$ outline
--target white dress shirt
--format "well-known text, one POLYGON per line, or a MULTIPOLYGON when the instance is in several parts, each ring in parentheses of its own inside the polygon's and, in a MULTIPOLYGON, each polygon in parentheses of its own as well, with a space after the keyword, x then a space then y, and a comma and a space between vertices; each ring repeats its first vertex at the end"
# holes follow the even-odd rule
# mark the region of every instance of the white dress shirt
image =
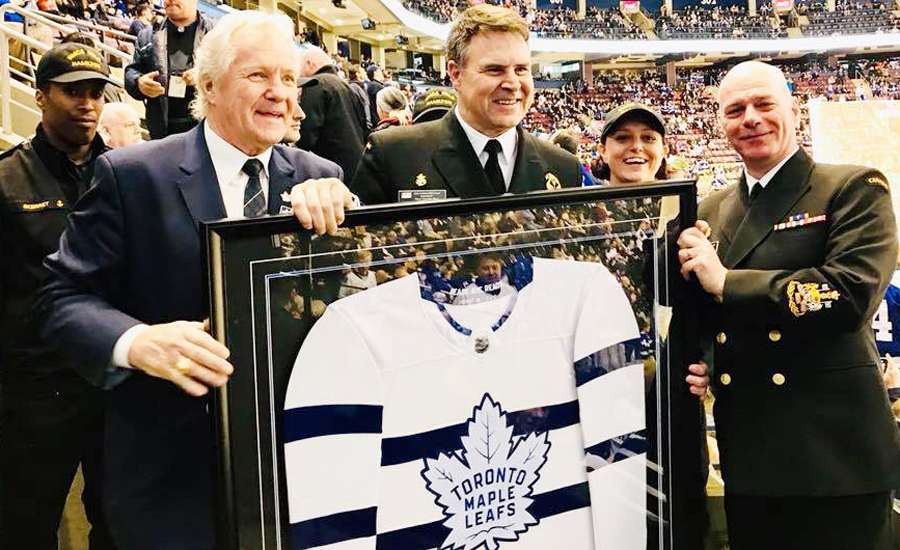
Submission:
POLYGON ((483 168, 490 155, 484 150, 489 140, 495 139, 500 143, 502 150, 498 156, 498 160, 507 191, 509 190, 517 153, 518 135, 516 127, 511 128, 494 138, 482 134, 471 126, 462 118, 457 108, 455 113, 458 120, 470 142, 483 168))
POLYGON ((241 170, 248 159, 255 158, 261 162, 263 167, 259 174, 260 183, 266 203, 268 204, 268 172, 269 163, 272 153, 272 146, 254 157, 248 156, 216 134, 205 121, 204 135, 217 178, 228 218, 239 218, 244 217, 244 192, 249 176, 241 170))
POLYGON ((766 173, 758 179, 755 178, 748 173, 745 165, 744 170, 745 176, 748 188, 748 196, 752 196, 753 190, 756 185, 760 185, 762 189, 765 189, 768 184, 788 160, 793 157, 799 149, 797 145, 791 152, 776 165, 766 173))
MULTIPOLYGON (((219 185, 228 218, 242 218, 244 210, 244 192, 249 176, 241 170, 246 161, 253 157, 261 161, 263 168, 259 174, 260 182, 264 197, 268 204, 268 167, 272 152, 271 147, 254 157, 248 156, 216 134, 204 120, 204 137, 219 185)), ((129 329, 120 336, 113 348, 112 363, 116 366, 130 368, 128 358, 131 346, 138 335, 149 327, 143 323, 129 329)))

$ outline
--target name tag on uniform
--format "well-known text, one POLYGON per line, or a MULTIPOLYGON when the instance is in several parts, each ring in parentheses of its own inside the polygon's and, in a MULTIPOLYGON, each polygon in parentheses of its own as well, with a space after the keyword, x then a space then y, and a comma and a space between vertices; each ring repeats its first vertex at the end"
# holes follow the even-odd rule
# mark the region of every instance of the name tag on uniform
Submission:
POLYGON ((174 98, 185 98, 187 85, 183 77, 174 75, 169 77, 168 92, 168 96, 174 98))
POLYGON ((441 190, 404 190, 398 191, 398 202, 410 202, 427 201, 442 200, 447 198, 447 190, 441 190))

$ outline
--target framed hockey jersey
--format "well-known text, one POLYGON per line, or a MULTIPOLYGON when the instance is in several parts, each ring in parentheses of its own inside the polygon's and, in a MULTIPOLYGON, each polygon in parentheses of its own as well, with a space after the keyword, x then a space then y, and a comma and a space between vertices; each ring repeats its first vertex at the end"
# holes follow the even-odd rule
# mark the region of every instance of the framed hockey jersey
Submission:
POLYGON ((483 199, 443 201, 354 209, 338 233, 319 237, 305 231, 289 216, 206 224, 211 316, 214 335, 231 350, 235 373, 215 397, 220 479, 220 545, 226 549, 529 550, 550 548, 635 550, 696 548, 703 497, 700 406, 684 384, 685 357, 696 357, 695 321, 689 308, 673 308, 690 289, 678 273, 675 238, 696 219, 696 189, 691 181, 620 188, 592 188, 483 199))

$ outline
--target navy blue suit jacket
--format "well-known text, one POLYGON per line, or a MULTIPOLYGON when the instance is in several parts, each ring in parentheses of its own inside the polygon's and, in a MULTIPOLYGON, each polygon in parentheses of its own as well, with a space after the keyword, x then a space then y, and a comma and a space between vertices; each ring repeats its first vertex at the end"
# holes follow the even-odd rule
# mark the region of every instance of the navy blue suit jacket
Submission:
MULTIPOLYGON (((224 204, 203 133, 205 124, 190 131, 141 145, 113 151, 97 159, 93 185, 79 203, 60 242, 59 250, 44 261, 51 273, 40 302, 46 316, 45 335, 62 352, 78 360, 84 378, 110 389, 104 463, 104 507, 118 547, 131 549, 195 550, 214 546, 214 474, 216 466, 208 399, 190 397, 171 382, 150 377, 139 371, 111 367, 113 345, 126 330, 139 323, 154 324, 182 320, 201 320, 208 316, 207 298, 202 294, 204 271, 201 261, 200 222, 226 217, 224 204)), ((303 150, 275 146, 269 165, 269 213, 278 213, 284 203, 281 194, 308 178, 343 177, 338 165, 303 150)))

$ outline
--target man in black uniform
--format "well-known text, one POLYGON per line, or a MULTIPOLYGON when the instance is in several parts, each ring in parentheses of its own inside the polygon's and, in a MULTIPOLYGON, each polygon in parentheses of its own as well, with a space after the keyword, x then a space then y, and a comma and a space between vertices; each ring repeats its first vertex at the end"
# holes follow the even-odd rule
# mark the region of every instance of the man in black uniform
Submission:
POLYGON ((346 181, 351 181, 362 155, 366 132, 366 103, 337 75, 331 58, 322 49, 311 47, 300 52, 300 76, 313 79, 317 84, 306 86, 300 98, 300 105, 306 117, 301 124, 299 147, 336 163, 342 168, 346 181))
POLYGON ((152 139, 160 139, 169 135, 185 132, 196 125, 197 121, 191 114, 189 106, 195 95, 195 85, 194 55, 206 33, 213 27, 213 21, 197 11, 197 0, 165 0, 166 19, 158 28, 146 28, 138 35, 133 60, 125 69, 125 89, 134 99, 145 102, 147 127, 152 139))
POLYGON ((796 142, 800 106, 791 98, 782 72, 761 62, 745 62, 732 69, 720 84, 719 118, 727 137, 746 163, 742 182, 709 196, 700 204, 698 225, 683 232, 679 241, 683 275, 695 276, 710 298, 703 309, 703 329, 714 370, 715 416, 725 489, 725 502, 732 550, 897 550, 890 542, 891 489, 900 485, 900 439, 881 378, 870 322, 893 272, 898 246, 895 221, 886 178, 876 169, 855 166, 815 164, 796 142))
POLYGON ((82 465, 85 481, 82 498, 91 524, 90 549, 112 548, 100 507, 101 446, 104 397, 101 389, 90 386, 73 368, 51 352, 38 335, 39 320, 33 315, 36 293, 45 279, 42 258, 56 250, 69 213, 90 182, 95 159, 107 149, 96 131, 103 104, 103 91, 110 71, 95 49, 76 43, 59 45, 43 56, 36 74, 36 101, 43 113, 34 138, 4 153, 0 159, 0 362, 3 382, 0 418, 3 439, 0 448, 0 546, 6 550, 56 550, 57 532, 66 497, 78 466, 82 465))
POLYGON ((448 196, 471 197, 581 186, 581 175, 577 157, 559 148, 540 141, 518 127, 533 102, 533 85, 527 23, 513 11, 487 3, 468 8, 455 20, 447 39, 448 73, 459 96, 457 105, 440 120, 406 127, 395 128, 372 134, 351 188, 364 204, 372 204, 448 196))

